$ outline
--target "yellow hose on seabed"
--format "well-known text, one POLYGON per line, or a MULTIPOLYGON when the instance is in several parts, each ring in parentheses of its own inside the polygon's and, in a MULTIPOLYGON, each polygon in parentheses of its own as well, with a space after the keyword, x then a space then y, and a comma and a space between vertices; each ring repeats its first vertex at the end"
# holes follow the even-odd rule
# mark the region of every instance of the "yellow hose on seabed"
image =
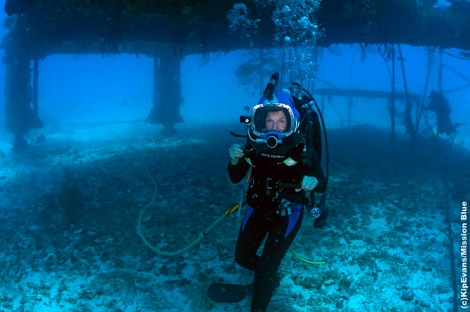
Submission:
POLYGON ((137 230, 137 233, 141 238, 146 246, 159 255, 166 256, 176 256, 181 254, 189 250, 201 242, 203 238, 207 236, 207 234, 223 220, 227 217, 234 212, 239 209, 239 204, 234 205, 234 206, 225 212, 225 214, 216 219, 211 225, 201 232, 195 240, 185 247, 178 250, 169 252, 170 251, 163 251, 154 246, 151 245, 146 238, 142 230, 141 226, 141 222, 144 211, 151 205, 147 204, 141 211, 139 215, 137 230))
POLYGON ((146 210, 154 204, 157 194, 157 184, 145 165, 144 163, 144 167, 151 180, 154 185, 154 190, 152 198, 150 202, 142 208, 139 214, 137 225, 137 233, 140 237, 146 246, 159 255, 164 256, 177 256, 189 250, 202 241, 205 236, 224 219, 236 211, 240 208, 240 203, 235 205, 229 209, 221 216, 217 219, 208 227, 201 232, 195 240, 185 247, 175 251, 163 251, 152 245, 146 238, 144 233, 142 229, 142 219, 144 214, 146 210))
MULTIPOLYGON (((154 192, 151 201, 146 205, 142 208, 139 214, 137 225, 137 233, 147 247, 159 255, 168 257, 181 255, 183 253, 189 250, 201 242, 204 237, 215 227, 226 218, 238 210, 243 204, 242 200, 238 203, 234 205, 229 209, 222 215, 217 219, 208 227, 199 233, 198 237, 195 240, 185 247, 182 248, 175 251, 163 251, 152 245, 146 238, 143 231, 141 226, 142 220, 144 213, 149 207, 153 205, 157 195, 157 186, 156 182, 150 173, 145 165, 144 166, 147 173, 151 179, 154 186, 154 192)), ((289 248, 289 251, 298 259, 306 263, 318 265, 322 264, 326 264, 326 262, 316 262, 307 260, 297 255, 293 250, 289 248)))

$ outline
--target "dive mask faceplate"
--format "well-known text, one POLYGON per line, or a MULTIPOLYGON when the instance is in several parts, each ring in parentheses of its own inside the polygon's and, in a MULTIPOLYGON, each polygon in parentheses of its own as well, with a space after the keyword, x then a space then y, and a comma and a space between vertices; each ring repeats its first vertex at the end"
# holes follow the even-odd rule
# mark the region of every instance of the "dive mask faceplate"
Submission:
POLYGON ((258 104, 254 106, 251 120, 250 129, 248 133, 250 139, 256 143, 265 143, 269 148, 274 148, 279 144, 281 144, 283 139, 291 135, 297 131, 299 124, 298 118, 290 106, 282 103, 270 103, 266 104, 258 104))

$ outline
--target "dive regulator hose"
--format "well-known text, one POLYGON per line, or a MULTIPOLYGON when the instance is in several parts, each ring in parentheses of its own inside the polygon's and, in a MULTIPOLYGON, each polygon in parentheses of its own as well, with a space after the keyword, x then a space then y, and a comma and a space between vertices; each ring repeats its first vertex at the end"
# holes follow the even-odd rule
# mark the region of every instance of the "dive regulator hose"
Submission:
MULTIPOLYGON (((142 226, 142 221, 145 211, 152 206, 153 206, 157 196, 158 187, 156 181, 150 173, 148 169, 144 163, 144 167, 154 186, 154 191, 151 200, 140 210, 137 223, 137 233, 147 247, 157 254, 161 256, 169 257, 178 256, 191 249, 200 243, 209 233, 215 227, 229 216, 236 212, 236 211, 240 212, 240 208, 245 204, 242 199, 228 210, 205 229, 199 233, 196 239, 186 246, 177 250, 173 251, 164 251, 157 247, 152 245, 147 239, 143 231, 142 226)), ((317 262, 308 260, 300 256, 296 253, 290 248, 288 249, 295 257, 303 262, 314 265, 320 265, 328 263, 326 262, 317 262)))
POLYGON ((145 211, 152 206, 153 206, 157 196, 157 184, 155 180, 150 173, 148 169, 144 164, 145 169, 151 180, 154 186, 154 190, 152 198, 141 210, 139 214, 137 225, 137 233, 140 237, 146 246, 157 254, 163 256, 171 257, 180 255, 194 247, 198 244, 207 236, 209 232, 230 215, 239 209, 241 204, 239 202, 233 206, 211 224, 207 228, 200 232, 196 239, 186 246, 180 249, 173 251, 166 251, 162 250, 157 247, 152 245, 147 239, 142 229, 142 221, 145 211))

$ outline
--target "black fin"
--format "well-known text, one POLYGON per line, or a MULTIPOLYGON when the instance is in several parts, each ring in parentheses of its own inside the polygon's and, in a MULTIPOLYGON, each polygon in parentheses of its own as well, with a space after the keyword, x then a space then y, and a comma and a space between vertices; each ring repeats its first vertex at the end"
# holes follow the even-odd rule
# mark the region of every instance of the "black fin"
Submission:
POLYGON ((216 283, 212 283, 208 289, 208 293, 209 297, 212 301, 219 302, 232 303, 242 301, 245 297, 251 293, 252 289, 253 283, 246 285, 238 284, 216 283))

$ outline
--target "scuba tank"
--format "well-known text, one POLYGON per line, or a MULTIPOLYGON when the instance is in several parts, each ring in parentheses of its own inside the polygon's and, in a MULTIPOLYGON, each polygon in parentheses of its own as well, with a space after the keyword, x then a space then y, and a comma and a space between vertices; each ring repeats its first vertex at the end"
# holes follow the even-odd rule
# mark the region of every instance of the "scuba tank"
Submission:
POLYGON ((318 202, 312 203, 307 209, 314 219, 314 223, 315 227, 320 227, 324 226, 327 217, 329 213, 326 203, 326 197, 329 175, 329 152, 326 127, 323 116, 317 102, 310 92, 305 89, 298 82, 293 82, 289 89, 294 100, 295 105, 301 114, 301 131, 305 131, 306 141, 306 152, 308 160, 314 158, 318 158, 320 164, 325 175, 325 188, 318 193, 320 198, 318 202))

